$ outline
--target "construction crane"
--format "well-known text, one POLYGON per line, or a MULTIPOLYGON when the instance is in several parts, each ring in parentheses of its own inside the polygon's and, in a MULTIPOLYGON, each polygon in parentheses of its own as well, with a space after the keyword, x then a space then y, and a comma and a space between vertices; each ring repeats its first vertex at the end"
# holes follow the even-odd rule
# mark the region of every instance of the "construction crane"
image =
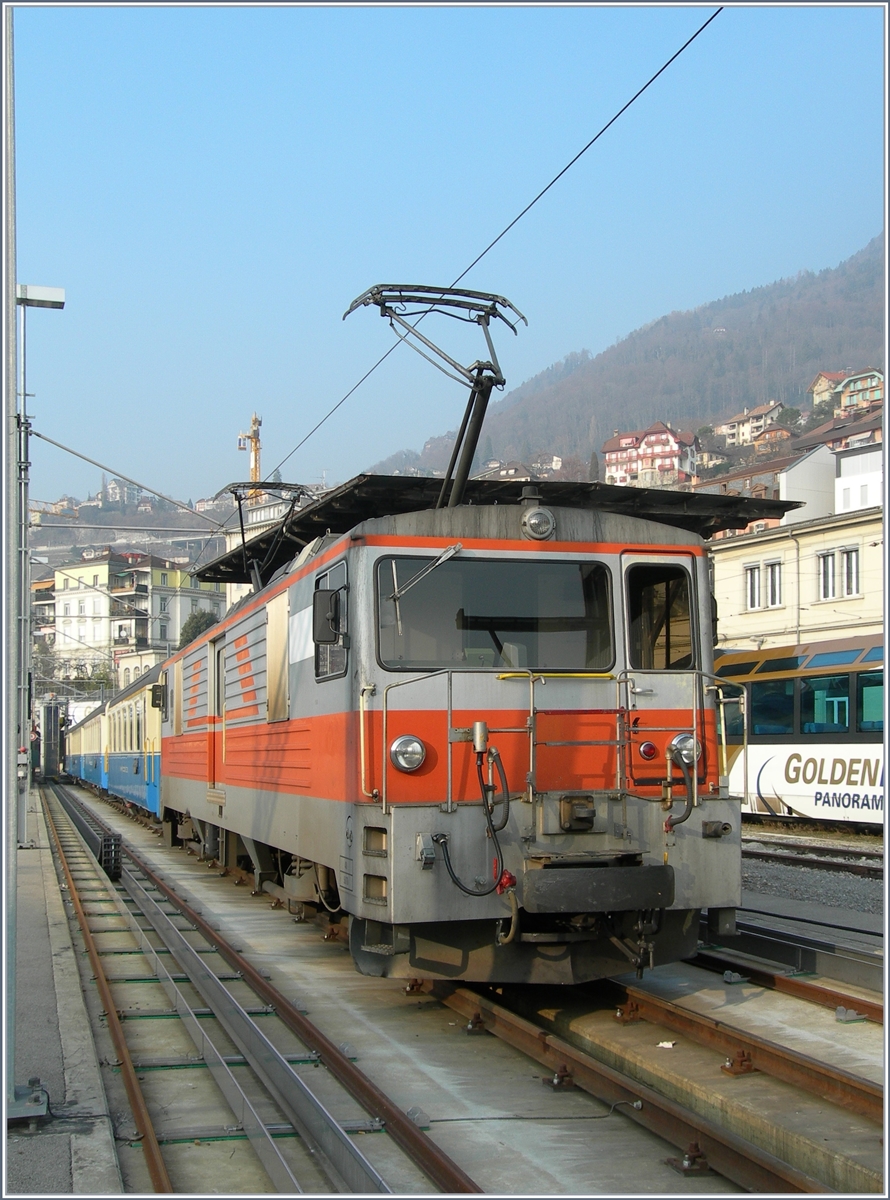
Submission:
MULTIPOLYGON (((241 432, 238 436, 238 450, 249 451, 250 456, 249 477, 252 484, 260 483, 261 478, 260 457, 261 444, 259 431, 262 424, 262 420, 255 412, 252 416, 249 434, 241 432)), ((247 505, 254 506, 260 504, 264 498, 264 494, 260 488, 252 488, 247 495, 247 505)))
POLYGON ((52 502, 46 502, 33 499, 29 499, 29 511, 32 525, 39 526, 41 522, 41 515, 54 515, 72 519, 76 519, 78 515, 78 509, 63 500, 52 502))

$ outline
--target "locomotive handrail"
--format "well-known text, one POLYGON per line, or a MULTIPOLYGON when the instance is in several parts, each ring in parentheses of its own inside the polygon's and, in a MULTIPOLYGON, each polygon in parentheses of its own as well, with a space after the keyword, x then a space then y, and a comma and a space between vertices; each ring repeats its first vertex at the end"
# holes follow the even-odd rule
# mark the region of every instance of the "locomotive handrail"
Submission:
MULTIPOLYGON (((548 672, 534 671, 534 677, 543 679, 552 678, 606 679, 611 681, 617 677, 613 674, 606 672, 548 672)), ((514 678, 528 678, 528 672, 515 671, 517 672, 498 673, 497 678, 503 680, 514 678)))
POLYGON ((368 790, 366 771, 365 721, 366 715, 366 695, 373 695, 376 690, 376 684, 363 684, 360 689, 359 697, 360 741, 361 783, 363 795, 370 799, 378 799, 380 794, 377 789, 368 790))

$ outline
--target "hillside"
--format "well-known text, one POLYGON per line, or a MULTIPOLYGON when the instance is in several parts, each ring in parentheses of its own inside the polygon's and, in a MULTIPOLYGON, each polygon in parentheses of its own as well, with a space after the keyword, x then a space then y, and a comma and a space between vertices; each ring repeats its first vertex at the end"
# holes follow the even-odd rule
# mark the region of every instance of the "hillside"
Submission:
MULTIPOLYGON (((643 428, 656 420, 670 421, 675 427, 696 428, 773 399, 801 409, 809 405, 806 389, 819 370, 858 369, 867 365, 883 369, 884 275, 884 239, 882 234, 836 268, 810 272, 712 302, 690 311, 671 313, 639 329, 593 358, 587 351, 575 352, 519 386, 490 408, 483 434, 482 456, 526 460, 541 449, 587 461, 612 434, 618 412, 624 429, 643 428)), ((452 434, 432 437, 421 452, 402 450, 371 469, 385 473, 408 468, 442 469, 446 464, 452 434)))

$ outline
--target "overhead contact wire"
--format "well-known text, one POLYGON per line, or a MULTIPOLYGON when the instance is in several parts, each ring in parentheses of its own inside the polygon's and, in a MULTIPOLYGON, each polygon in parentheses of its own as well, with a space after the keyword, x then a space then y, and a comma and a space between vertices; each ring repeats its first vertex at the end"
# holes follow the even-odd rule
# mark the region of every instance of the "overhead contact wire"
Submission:
MULTIPOLYGON (((599 139, 682 54, 723 10, 722 4, 613 116, 596 134, 551 180, 523 209, 456 278, 449 287, 454 288, 504 237, 582 157, 599 139)), ((278 465, 276 469, 280 469, 334 414, 386 359, 400 343, 396 342, 382 355, 357 382, 315 425, 278 465)), ((418 324, 425 314, 421 314, 418 324)))

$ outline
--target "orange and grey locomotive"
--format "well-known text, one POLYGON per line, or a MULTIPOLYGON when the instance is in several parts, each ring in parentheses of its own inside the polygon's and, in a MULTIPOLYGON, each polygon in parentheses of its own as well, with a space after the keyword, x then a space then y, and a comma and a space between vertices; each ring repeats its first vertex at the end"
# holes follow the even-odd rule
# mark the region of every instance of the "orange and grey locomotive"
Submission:
POLYGON ((682 958, 694 952, 703 908, 728 932, 740 895, 740 812, 729 796, 719 682, 713 674, 713 616, 704 538, 713 531, 786 511, 784 503, 565 482, 464 481, 460 504, 438 508, 436 480, 363 475, 289 515, 276 527, 199 571, 200 578, 255 585, 223 620, 166 662, 156 694, 162 713, 161 809, 164 820, 223 862, 241 858, 261 886, 296 908, 325 908, 348 917, 350 948, 359 970, 369 975, 554 983, 589 980, 682 958))

